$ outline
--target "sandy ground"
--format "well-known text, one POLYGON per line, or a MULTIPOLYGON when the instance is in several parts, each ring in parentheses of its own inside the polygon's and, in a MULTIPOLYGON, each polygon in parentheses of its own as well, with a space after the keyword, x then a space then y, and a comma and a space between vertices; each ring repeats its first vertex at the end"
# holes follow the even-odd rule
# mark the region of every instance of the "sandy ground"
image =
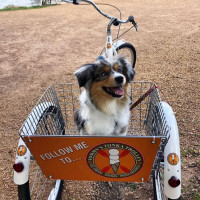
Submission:
MULTIPOLYGON (((13 181, 13 171, 12 166, 14 162, 18 138, 18 131, 23 122, 41 95, 48 86, 57 83, 65 83, 74 80, 73 71, 83 64, 94 61, 97 56, 101 51, 105 41, 105 32, 108 21, 99 14, 90 6, 77 6, 66 4, 47 8, 0 13, 0 137, 0 164, 0 199, 5 200, 17 199, 17 188, 13 181)), ((120 8, 124 19, 133 14, 140 30, 136 33, 133 29, 123 37, 134 45, 137 51, 136 80, 152 81, 157 83, 160 88, 162 98, 172 106, 177 118, 179 127, 182 158, 182 195, 185 200, 200 200, 200 147, 200 128, 199 123, 200 109, 200 0, 178 0, 170 1, 148 0, 110 0, 104 2, 112 4, 120 8)), ((138 185, 136 190, 131 191, 133 196, 124 194, 123 185, 119 195, 115 189, 110 190, 101 183, 90 183, 70 182, 70 187, 64 191, 68 192, 65 199, 152 199, 150 190, 144 185, 138 185), (141 195, 146 192, 145 198, 141 195), (79 196, 73 196, 76 192, 79 196), (93 188, 93 193, 89 188, 93 188)), ((119 16, 115 9, 107 6, 101 6, 105 11, 115 16, 119 16)), ((130 25, 125 25, 120 28, 124 32, 130 25)))

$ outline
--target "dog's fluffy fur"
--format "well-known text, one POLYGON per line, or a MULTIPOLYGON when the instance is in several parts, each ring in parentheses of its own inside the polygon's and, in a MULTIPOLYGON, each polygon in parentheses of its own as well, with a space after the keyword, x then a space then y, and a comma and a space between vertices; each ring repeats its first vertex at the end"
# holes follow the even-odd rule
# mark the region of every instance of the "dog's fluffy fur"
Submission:
POLYGON ((80 103, 81 105, 79 110, 75 112, 75 122, 80 133, 80 134, 99 135, 125 135, 127 130, 130 113, 129 112, 130 98, 128 94, 129 87, 130 83, 133 79, 135 73, 132 67, 128 61, 124 57, 116 56, 111 63, 107 59, 97 60, 95 63, 83 65, 82 67, 75 72, 77 78, 80 86, 85 88, 80 96, 80 103))

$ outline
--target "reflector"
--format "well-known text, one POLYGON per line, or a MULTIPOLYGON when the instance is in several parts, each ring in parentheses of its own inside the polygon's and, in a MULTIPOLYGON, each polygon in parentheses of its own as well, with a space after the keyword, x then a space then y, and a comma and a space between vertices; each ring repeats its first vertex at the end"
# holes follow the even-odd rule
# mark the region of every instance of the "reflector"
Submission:
POLYGON ((13 169, 17 172, 18 172, 18 173, 23 171, 24 167, 23 163, 17 163, 13 165, 13 169))
POLYGON ((173 165, 177 165, 179 162, 179 158, 177 154, 175 153, 170 153, 167 158, 167 159, 169 163, 169 164, 173 165))
POLYGON ((18 148, 17 152, 18 156, 22 156, 26 154, 27 150, 26 146, 24 145, 20 145, 18 148))
POLYGON ((109 43, 107 45, 108 50, 109 49, 113 46, 109 43))
POLYGON ((180 185, 180 180, 174 176, 173 176, 169 179, 168 183, 170 186, 174 188, 180 185))

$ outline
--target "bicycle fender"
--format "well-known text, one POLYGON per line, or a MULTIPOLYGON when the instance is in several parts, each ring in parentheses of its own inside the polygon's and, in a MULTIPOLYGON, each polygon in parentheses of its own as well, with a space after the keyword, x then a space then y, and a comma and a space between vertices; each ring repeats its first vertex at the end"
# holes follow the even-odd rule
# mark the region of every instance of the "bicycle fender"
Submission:
POLYGON ((120 46, 126 43, 127 42, 123 39, 121 40, 119 40, 113 44, 113 47, 116 49, 120 46))
POLYGON ((180 184, 180 185, 174 188, 169 185, 168 182, 171 177, 174 176, 180 180, 181 181, 181 167, 180 150, 179 135, 177 123, 174 112, 173 111, 170 105, 165 102, 161 102, 166 120, 168 125, 170 128, 169 132, 170 136, 170 137, 165 147, 164 154, 164 192, 167 197, 171 199, 178 199, 181 195, 181 182, 180 184), (173 156, 177 157, 176 158, 176 162, 170 164, 170 160, 173 156))
MULTIPOLYGON (((25 135, 34 135, 35 131, 37 130, 37 126, 40 120, 40 119, 46 110, 52 106, 56 106, 52 103, 50 102, 45 102, 40 104, 34 108, 33 109, 25 122, 24 121, 22 132, 25 135)), ((18 155, 18 153, 17 153, 15 161, 15 164, 20 163, 22 163, 24 167, 23 171, 21 172, 16 172, 14 169, 14 183, 18 185, 21 185, 26 183, 29 179, 29 170, 30 158, 31 154, 29 150, 24 142, 22 138, 23 136, 24 135, 20 135, 21 137, 19 140, 18 144, 18 148, 22 145, 26 147, 26 153, 22 156, 18 155)))
MULTIPOLYGON (((23 171, 18 173, 14 169, 14 183, 18 185, 21 185, 26 183, 29 179, 29 171, 30 155, 31 155, 29 150, 30 149, 26 148, 27 150, 25 154, 26 155, 20 156, 18 154, 16 155, 15 164, 20 163, 22 163, 24 167, 23 171)), ((22 145, 26 146, 26 145, 22 139, 20 137, 18 144, 18 148, 22 145)))

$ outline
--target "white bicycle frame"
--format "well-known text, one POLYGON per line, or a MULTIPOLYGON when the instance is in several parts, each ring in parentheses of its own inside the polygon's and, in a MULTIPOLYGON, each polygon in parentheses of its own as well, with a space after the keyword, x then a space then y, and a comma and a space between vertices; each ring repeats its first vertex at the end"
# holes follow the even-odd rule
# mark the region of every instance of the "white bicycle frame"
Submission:
POLYGON ((111 34, 107 36, 106 44, 105 49, 105 54, 104 52, 105 57, 109 59, 111 62, 112 60, 114 55, 117 55, 117 52, 114 47, 112 43, 112 35, 111 34))
POLYGON ((113 45, 112 40, 112 36, 111 29, 110 31, 108 27, 107 32, 107 36, 105 48, 105 52, 104 52, 103 56, 109 60, 112 61, 113 57, 118 54, 117 53, 116 49, 120 46, 126 43, 126 41, 124 39, 120 40, 119 40, 115 43, 113 45))
POLYGON ((113 23, 115 19, 116 18, 111 18, 109 25, 108 23, 107 32, 107 36, 105 49, 105 53, 103 54, 108 60, 112 61, 113 57, 113 56, 117 55, 117 53, 116 49, 121 45, 127 42, 125 40, 121 40, 113 44, 112 43, 112 37, 111 26, 113 23))

